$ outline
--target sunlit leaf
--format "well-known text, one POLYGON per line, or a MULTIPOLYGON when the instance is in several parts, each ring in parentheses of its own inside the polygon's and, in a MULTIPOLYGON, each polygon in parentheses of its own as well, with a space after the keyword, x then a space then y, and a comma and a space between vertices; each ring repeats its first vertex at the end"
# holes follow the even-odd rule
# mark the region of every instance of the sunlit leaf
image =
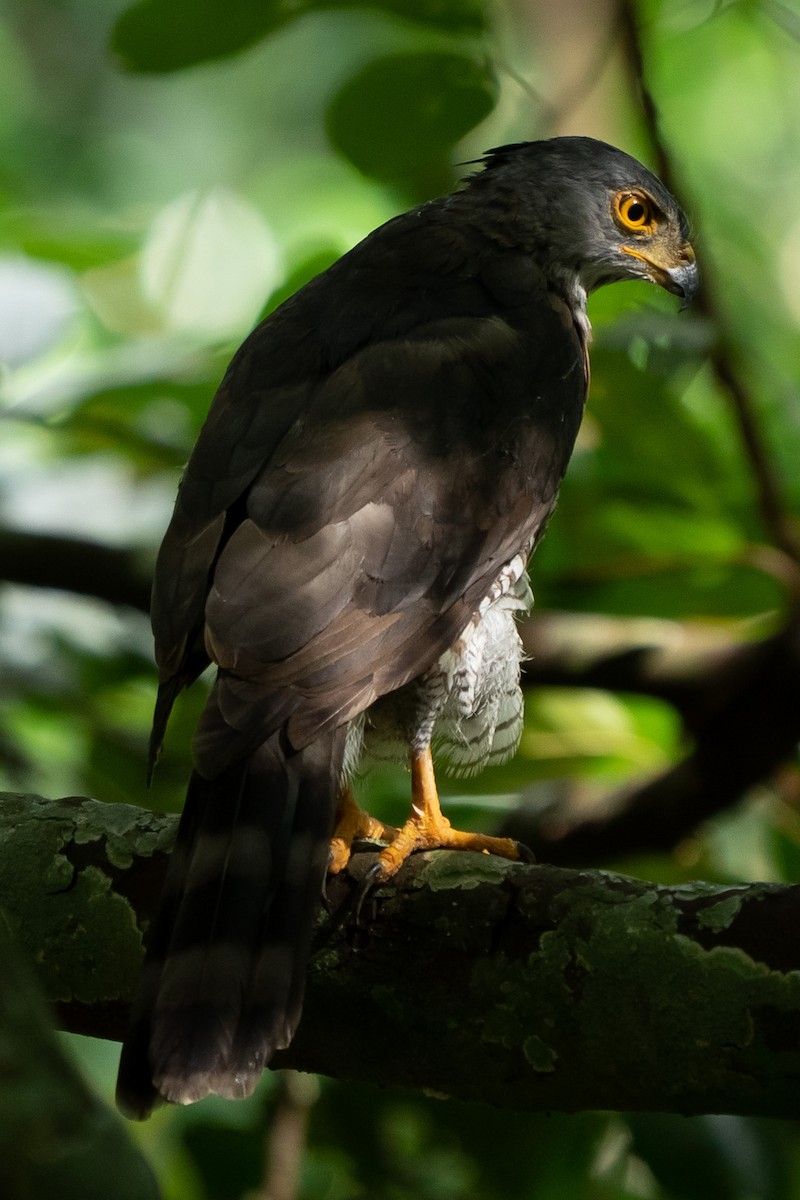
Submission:
POLYGON ((79 271, 116 260, 133 251, 138 237, 134 231, 109 222, 102 212, 88 211, 73 206, 56 208, 44 205, 8 207, 0 201, 0 243, 33 257, 59 263, 79 271))
POLYGON ((205 194, 191 193, 172 201, 155 218, 141 257, 141 275, 144 294, 156 310, 160 312, 168 328, 189 332, 208 338, 219 338, 247 332, 259 313, 265 297, 275 288, 282 274, 278 249, 270 230, 256 210, 232 192, 220 189, 205 194))

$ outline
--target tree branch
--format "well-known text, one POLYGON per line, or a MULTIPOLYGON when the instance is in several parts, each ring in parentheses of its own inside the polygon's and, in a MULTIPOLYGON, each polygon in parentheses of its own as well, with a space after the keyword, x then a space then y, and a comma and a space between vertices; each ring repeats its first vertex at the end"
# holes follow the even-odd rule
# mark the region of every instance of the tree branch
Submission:
MULTIPOLYGON (((596 863, 630 853, 669 850, 711 816, 735 805, 752 786, 769 777, 795 754, 800 732, 800 619, 794 616, 783 630, 760 642, 711 651, 693 664, 691 688, 685 678, 681 710, 696 742, 687 757, 660 775, 629 787, 599 802, 588 817, 583 807, 574 815, 566 804, 543 814, 523 805, 509 817, 499 832, 528 844, 540 858, 559 863, 596 863)), ((605 664, 605 682, 596 686, 625 687, 614 673, 620 669, 613 656, 605 664)), ((647 673, 647 650, 642 648, 637 674, 647 673)), ((595 678, 603 678, 603 662, 594 663, 595 678)), ((675 670, 669 686, 677 688, 680 676, 675 670)), ((659 676, 656 651, 655 677, 659 676)))
POLYGON ((616 617, 601 613, 577 613, 537 609, 518 624, 525 656, 522 666, 523 685, 528 688, 544 687, 593 688, 651 696, 673 705, 690 731, 695 729, 709 709, 714 707, 714 695, 720 691, 721 678, 739 674, 753 653, 755 643, 734 640, 725 630, 707 623, 661 619, 616 617))
MULTIPOLYGON (((538 611, 519 626, 525 649, 524 682, 529 686, 599 687, 655 696, 675 705, 691 730, 697 713, 705 710, 716 688, 719 672, 736 671, 736 663, 750 654, 750 648, 712 634, 706 628, 684 622, 630 619, 607 616, 538 611)), ((129 548, 117 548, 85 539, 0 528, 0 581, 66 591, 148 612, 151 582, 147 557, 129 548)))
POLYGON ((148 613, 150 601, 150 573, 144 556, 131 549, 114 547, 85 539, 2 528, 0 532, 0 580, 17 584, 67 591, 100 599, 112 604, 136 608, 148 613))
MULTIPOLYGON (((643 1109, 796 1115, 800 1110, 800 950, 794 934, 800 915, 800 887, 768 885, 663 887, 617 876, 508 863, 491 857, 439 852, 415 857, 394 883, 373 894, 357 926, 352 915, 354 879, 340 876, 329 882, 330 913, 320 916, 303 1021, 294 1043, 277 1064, 357 1080, 397 1084, 529 1110, 643 1109)), ((140 929, 153 912, 175 818, 72 797, 58 802, 5 794, 0 805, 0 901, 20 942, 34 959, 63 1027, 119 1038, 142 954, 140 929)), ((359 852, 352 870, 359 877, 375 857, 359 852)))
MULTIPOLYGON (((725 324, 717 296, 708 283, 708 269, 704 268, 695 304, 698 310, 710 320, 718 335, 710 352, 710 363, 720 389, 727 396, 737 423, 743 448, 755 482, 758 505, 764 525, 775 545, 781 549, 795 565, 800 563, 800 542, 795 521, 786 503, 781 484, 759 426, 756 402, 735 365, 736 351, 725 335, 725 324)), ((668 149, 660 130, 657 105, 647 82, 645 60, 635 0, 620 0, 621 42, 638 95, 658 174, 669 191, 678 197, 684 193, 668 149)), ((795 597, 800 591, 795 570, 795 597)))

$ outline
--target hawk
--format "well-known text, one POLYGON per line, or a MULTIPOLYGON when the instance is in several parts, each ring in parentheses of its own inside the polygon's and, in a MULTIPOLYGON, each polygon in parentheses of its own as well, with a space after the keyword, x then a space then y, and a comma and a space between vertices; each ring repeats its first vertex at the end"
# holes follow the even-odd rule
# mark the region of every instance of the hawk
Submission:
POLYGON ((503 146, 488 152, 462 189, 388 221, 277 309, 249 335, 227 370, 186 469, 156 567, 151 609, 160 679, 151 750, 152 768, 175 697, 213 662, 217 675, 193 742, 193 772, 121 1060, 117 1096, 123 1112, 143 1118, 159 1099, 187 1104, 212 1093, 231 1098, 249 1095, 274 1051, 289 1044, 299 1020, 313 922, 328 870, 344 867, 353 837, 376 832, 391 839, 378 858, 376 878, 388 879, 413 849, 451 845, 518 857, 515 842, 454 831, 439 810, 430 746, 441 747, 457 770, 470 770, 512 755, 520 738, 522 711, 515 612, 527 604, 526 563, 548 524, 576 437, 589 384, 587 293, 614 280, 648 279, 689 302, 699 283, 686 218, 660 181, 627 153, 589 138, 571 137, 503 146), (379 825, 357 808, 346 785, 361 756, 398 756, 410 763, 413 811, 400 832, 379 825))

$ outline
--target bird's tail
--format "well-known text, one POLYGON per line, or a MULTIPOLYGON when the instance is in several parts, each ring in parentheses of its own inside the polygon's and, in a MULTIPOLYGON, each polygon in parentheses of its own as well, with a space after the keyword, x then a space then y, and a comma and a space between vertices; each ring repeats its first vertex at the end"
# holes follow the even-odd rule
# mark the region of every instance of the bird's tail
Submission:
POLYGON ((156 919, 150 932, 146 960, 121 1057, 116 1102, 128 1116, 145 1118, 159 1098, 188 1104, 211 1093, 234 1099, 250 1094, 273 1053, 289 1044, 299 1021, 314 914, 322 892, 343 756, 344 731, 332 731, 299 751, 285 752, 279 733, 211 781, 193 773, 156 919))

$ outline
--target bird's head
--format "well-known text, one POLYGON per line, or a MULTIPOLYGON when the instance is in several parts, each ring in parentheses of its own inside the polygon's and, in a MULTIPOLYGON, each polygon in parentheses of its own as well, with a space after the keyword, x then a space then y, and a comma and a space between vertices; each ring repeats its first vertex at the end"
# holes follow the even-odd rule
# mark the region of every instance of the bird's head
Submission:
POLYGON ((502 147, 489 152, 484 160, 486 169, 473 179, 473 185, 486 185, 499 191, 507 204, 513 196, 521 236, 535 251, 545 273, 556 283, 574 282, 587 293, 607 283, 629 279, 643 279, 655 283, 690 303, 700 282, 686 216, 661 182, 637 160, 607 143, 584 137, 562 137, 502 147))

